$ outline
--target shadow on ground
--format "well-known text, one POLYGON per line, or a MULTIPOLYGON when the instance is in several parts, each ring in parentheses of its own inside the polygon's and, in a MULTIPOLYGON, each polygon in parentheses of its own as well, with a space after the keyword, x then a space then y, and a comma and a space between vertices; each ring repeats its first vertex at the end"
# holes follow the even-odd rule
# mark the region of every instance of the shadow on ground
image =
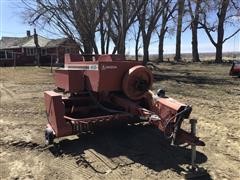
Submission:
MULTIPOLYGON (((63 156, 65 155, 74 157, 76 159, 76 163, 80 163, 82 161, 86 163, 90 166, 91 165, 84 157, 84 151, 92 149, 98 153, 103 155, 110 159, 121 156, 125 156, 129 159, 134 163, 138 163, 158 172, 163 170, 170 169, 178 173, 179 173, 183 170, 179 165, 185 164, 189 164, 191 161, 191 150, 183 147, 173 146, 168 142, 158 130, 149 126, 135 125, 134 126, 130 126, 119 129, 113 129, 105 131, 100 131, 95 134, 83 135, 79 139, 69 140, 65 139, 60 141, 54 146, 49 149, 55 156, 63 156)), ((196 162, 199 164, 203 163, 207 161, 207 157, 201 152, 197 152, 197 158, 196 162)))
POLYGON ((197 84, 200 85, 233 85, 238 83, 236 82, 231 81, 233 80, 222 79, 209 76, 210 77, 204 76, 194 76, 187 73, 185 74, 187 75, 181 75, 163 74, 154 74, 154 77, 155 81, 170 80, 174 80, 179 83, 197 84))

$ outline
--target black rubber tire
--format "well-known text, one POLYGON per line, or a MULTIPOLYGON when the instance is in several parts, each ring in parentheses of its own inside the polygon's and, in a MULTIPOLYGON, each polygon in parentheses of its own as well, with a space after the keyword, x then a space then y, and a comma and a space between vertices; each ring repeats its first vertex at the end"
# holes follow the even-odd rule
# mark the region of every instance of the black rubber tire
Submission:
POLYGON ((54 135, 52 130, 48 128, 46 128, 45 131, 45 145, 50 145, 54 143, 54 135))
POLYGON ((158 89, 157 92, 158 97, 165 97, 165 90, 161 89, 158 89))

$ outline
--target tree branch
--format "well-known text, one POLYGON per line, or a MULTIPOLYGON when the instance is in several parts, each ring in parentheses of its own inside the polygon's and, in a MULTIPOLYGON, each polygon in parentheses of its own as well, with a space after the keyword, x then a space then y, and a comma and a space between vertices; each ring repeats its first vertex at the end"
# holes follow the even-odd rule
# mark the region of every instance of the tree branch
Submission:
POLYGON ((223 40, 223 44, 225 42, 237 34, 240 30, 240 27, 239 29, 234 32, 234 33, 223 40))
POLYGON ((208 27, 204 24, 200 22, 198 23, 201 24, 206 33, 210 40, 212 44, 216 47, 217 45, 218 44, 214 41, 212 36, 208 29, 208 27))

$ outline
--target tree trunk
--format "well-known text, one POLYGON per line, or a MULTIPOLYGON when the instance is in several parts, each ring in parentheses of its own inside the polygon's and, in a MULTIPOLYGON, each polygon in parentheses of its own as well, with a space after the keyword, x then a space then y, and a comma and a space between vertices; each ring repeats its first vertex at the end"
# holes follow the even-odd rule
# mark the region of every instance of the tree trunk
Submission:
POLYGON ((145 45, 143 45, 144 49, 143 47, 144 52, 142 53, 144 53, 143 60, 143 64, 146 65, 149 61, 149 51, 147 46, 145 45))
POLYGON ((95 54, 99 54, 97 45, 96 44, 95 39, 94 41, 93 39, 92 44, 95 54))
POLYGON ((159 37, 158 53, 158 60, 159 62, 163 62, 163 58, 164 48, 163 50, 164 44, 164 38, 167 31, 168 27, 166 27, 166 20, 165 22, 163 17, 163 19, 162 26, 159 37))
POLYGON ((196 6, 194 11, 193 13, 191 1, 193 0, 188 0, 188 6, 191 18, 191 24, 190 24, 192 32, 192 61, 195 62, 200 62, 198 50, 198 27, 199 15, 200 11, 199 11, 201 6, 202 0, 196 0, 194 1, 196 6))
POLYGON ((226 15, 227 9, 229 4, 229 0, 224 0, 222 3, 222 5, 220 13, 218 11, 218 15, 217 13, 219 19, 218 28, 217 38, 216 51, 215 62, 217 63, 221 63, 223 61, 222 58, 222 50, 224 34, 224 23, 226 15))
POLYGON ((193 62, 200 62, 198 48, 198 43, 197 30, 198 22, 194 21, 194 23, 193 21, 191 25, 192 31, 192 58, 193 62))
POLYGON ((218 34, 217 40, 216 47, 215 45, 216 49, 215 62, 217 63, 221 63, 223 62, 222 57, 222 48, 223 44, 224 30, 223 24, 221 24, 219 23, 218 27, 218 31, 217 36, 218 34))
POLYGON ((224 31, 223 23, 219 22, 222 20, 219 20, 218 28, 217 39, 216 49, 215 62, 217 63, 221 63, 222 61, 222 47, 223 43, 224 31))
POLYGON ((216 47, 216 51, 215 60, 216 63, 221 63, 223 62, 222 57, 222 49, 223 43, 224 29, 222 24, 222 27, 219 23, 218 30, 218 34, 217 43, 215 47, 216 47))
POLYGON ((216 49, 215 62, 216 63, 222 63, 222 44, 217 44, 216 49))
POLYGON ((135 57, 136 61, 138 61, 138 57, 139 43, 140 35, 141 31, 139 27, 138 32, 136 39, 135 52, 135 57))
POLYGON ((105 38, 104 40, 105 34, 103 26, 103 22, 101 19, 100 26, 100 32, 101 46, 101 53, 104 54, 105 54, 105 38))
POLYGON ((160 35, 159 39, 158 52, 158 56, 159 62, 163 62, 163 54, 164 50, 163 49, 164 41, 164 37, 161 37, 160 35))
POLYGON ((84 54, 92 54, 93 50, 90 42, 88 41, 83 41, 84 54))
POLYGON ((117 50, 117 47, 115 46, 112 52, 112 54, 116 54, 117 50))
POLYGON ((121 8, 122 13, 121 11, 122 15, 121 24, 122 24, 121 31, 119 35, 120 36, 119 40, 118 49, 118 54, 125 55, 125 41, 126 37, 127 21, 128 21, 127 17, 127 13, 126 8, 127 10, 127 4, 126 0, 121 0, 122 10, 121 8))
POLYGON ((202 1, 201 0, 197 0, 196 2, 196 6, 194 14, 194 16, 191 8, 191 4, 189 0, 188 3, 189 1, 189 8, 191 9, 192 15, 192 20, 191 24, 192 32, 192 58, 193 62, 200 62, 198 48, 198 27, 199 15, 202 1))
MULTIPOLYGON (((103 18, 101 18, 100 23, 100 35, 101 49, 101 54, 105 54, 105 35, 104 26, 104 22, 103 18)), ((103 9, 102 4, 102 2, 100 2, 99 5, 99 10, 101 13, 99 14, 102 14, 103 9)))
POLYGON ((164 37, 167 30, 166 26, 167 20, 165 13, 163 16, 162 14, 162 24, 159 36, 158 52, 158 60, 159 62, 163 62, 163 55, 164 49, 163 51, 164 37))
POLYGON ((184 4, 185 0, 178 0, 178 18, 177 27, 176 42, 176 50, 174 60, 177 61, 181 61, 181 38, 182 26, 182 22, 184 10, 184 4))
POLYGON ((110 53, 109 52, 110 38, 109 32, 108 30, 107 36, 106 49, 106 54, 110 53))
MULTIPOLYGON (((121 38, 118 46, 118 51, 117 49, 118 54, 125 55, 125 38, 121 37, 119 38, 121 38)), ((122 35, 121 34, 121 36, 122 36, 122 35)))
MULTIPOLYGON (((84 52, 84 54, 88 55, 93 53, 93 49, 92 44, 88 37, 82 36, 82 41, 84 52)), ((85 59, 89 61, 93 60, 92 59, 92 57, 88 56, 86 56, 85 59)))
POLYGON ((177 30, 176 45, 176 50, 174 60, 178 62, 181 61, 181 31, 177 30))
POLYGON ((143 46, 143 64, 146 65, 149 61, 149 50, 150 38, 148 37, 143 37, 143 43, 144 41, 143 46))
POLYGON ((123 36, 123 34, 121 34, 120 37, 119 42, 117 48, 117 50, 118 54, 125 55, 125 38, 121 36, 123 36))
MULTIPOLYGON (((177 2, 174 2, 174 5, 170 11, 166 8, 163 10, 162 19, 162 23, 160 33, 158 37, 159 38, 158 51, 158 60, 159 62, 163 62, 164 61, 163 57, 164 59, 163 53, 164 55, 164 48, 163 50, 164 45, 164 41, 165 35, 168 29, 167 25, 166 27, 168 20, 169 22, 169 19, 175 11, 175 10, 177 6, 177 2)), ((170 4, 171 6, 171 2, 169 2, 170 4)), ((166 2, 165 0, 164 2, 166 2)))

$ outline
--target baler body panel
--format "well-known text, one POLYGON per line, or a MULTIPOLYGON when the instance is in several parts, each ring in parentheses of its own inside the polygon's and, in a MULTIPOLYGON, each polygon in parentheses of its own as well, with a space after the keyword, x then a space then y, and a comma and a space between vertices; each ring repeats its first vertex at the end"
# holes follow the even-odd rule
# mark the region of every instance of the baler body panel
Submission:
POLYGON ((46 112, 48 119, 48 124, 50 124, 53 130, 56 137, 59 137, 66 136, 72 133, 72 129, 70 124, 66 123, 65 119, 64 118, 65 110, 61 95, 52 91, 45 91, 44 94, 45 100, 46 112))
POLYGON ((57 87, 65 90, 69 92, 80 92, 84 90, 84 71, 71 70, 59 69, 57 70, 55 70, 54 77, 55 83, 57 87))
POLYGON ((135 66, 141 63, 139 63, 128 61, 116 62, 118 61, 113 62, 110 62, 106 61, 107 62, 98 62, 98 71, 85 71, 84 76, 85 74, 86 88, 87 90, 91 90, 95 92, 108 91, 121 91, 122 89, 122 81, 123 77, 128 70, 129 69, 134 66, 135 66))

